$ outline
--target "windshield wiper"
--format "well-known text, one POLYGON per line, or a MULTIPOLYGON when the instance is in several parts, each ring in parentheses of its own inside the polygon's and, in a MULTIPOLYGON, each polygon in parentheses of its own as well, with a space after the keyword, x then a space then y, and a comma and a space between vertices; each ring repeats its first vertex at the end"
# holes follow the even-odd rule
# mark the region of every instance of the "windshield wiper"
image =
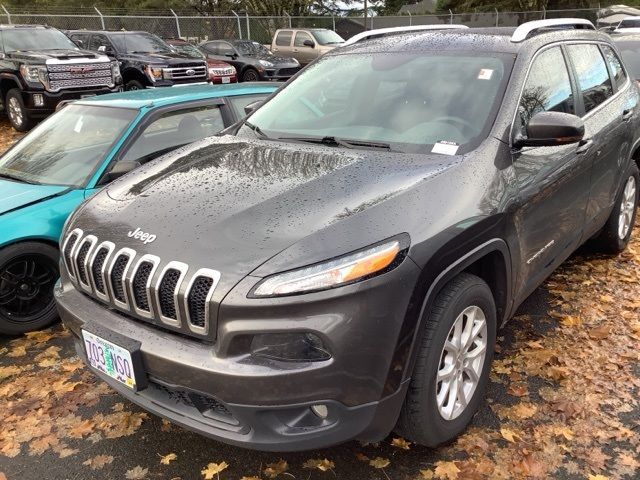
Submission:
POLYGON ((264 133, 260 127, 251 123, 245 120, 244 125, 245 125, 255 132, 256 134, 262 138, 269 139, 271 138, 268 135, 264 133))
POLYGON ((320 144, 332 146, 339 146, 347 148, 355 148, 359 147, 377 149, 384 149, 392 151, 389 143, 364 140, 350 139, 344 139, 333 136, 317 137, 305 137, 301 136, 299 137, 279 137, 278 140, 285 140, 296 141, 320 144))
POLYGON ((16 181, 23 183, 31 184, 35 185, 39 185, 40 183, 33 181, 29 181, 19 177, 12 175, 4 173, 0 173, 0 178, 3 178, 16 181))

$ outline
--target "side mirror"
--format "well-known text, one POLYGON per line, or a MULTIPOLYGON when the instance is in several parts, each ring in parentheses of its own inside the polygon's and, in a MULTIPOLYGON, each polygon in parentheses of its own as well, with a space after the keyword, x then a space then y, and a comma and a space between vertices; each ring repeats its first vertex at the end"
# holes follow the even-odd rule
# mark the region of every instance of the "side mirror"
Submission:
POLYGON ((303 45, 307 47, 314 48, 315 46, 314 42, 311 40, 308 39, 303 41, 303 45))
POLYGON ((103 45, 98 47, 98 52, 105 53, 106 53, 107 49, 107 47, 103 45))
POLYGON ((535 114, 529 121, 526 127, 526 137, 521 136, 514 139, 514 147, 518 148, 526 146, 557 146, 578 143, 583 139, 585 131, 584 122, 578 117, 574 115, 565 113, 548 111, 535 114))
POLYGON ((263 104, 263 100, 258 100, 248 104, 244 107, 245 114, 248 115, 252 113, 256 110, 263 104))
POLYGON ((235 59, 237 58, 237 54, 234 52, 229 52, 225 53, 225 56, 230 58, 235 59))
POLYGON ((130 161, 122 160, 117 162, 105 176, 105 183, 110 182, 128 173, 141 166, 140 162, 136 161, 130 161))

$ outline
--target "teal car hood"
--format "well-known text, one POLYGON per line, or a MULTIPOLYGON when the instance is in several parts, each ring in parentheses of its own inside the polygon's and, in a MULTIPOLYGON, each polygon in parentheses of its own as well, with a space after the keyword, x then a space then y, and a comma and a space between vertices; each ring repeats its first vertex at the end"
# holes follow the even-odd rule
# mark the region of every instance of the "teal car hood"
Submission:
POLYGON ((70 188, 66 186, 40 185, 36 185, 0 179, 0 215, 4 214, 16 209, 24 207, 31 204, 39 202, 67 191, 70 188))

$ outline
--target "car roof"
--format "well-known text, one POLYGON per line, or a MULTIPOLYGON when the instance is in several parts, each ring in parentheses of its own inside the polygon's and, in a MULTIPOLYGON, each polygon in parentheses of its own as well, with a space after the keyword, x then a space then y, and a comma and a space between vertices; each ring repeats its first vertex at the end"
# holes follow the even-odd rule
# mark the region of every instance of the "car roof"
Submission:
POLYGON ((96 96, 73 102, 75 104, 89 105, 136 109, 153 108, 178 104, 190 101, 194 101, 220 97, 266 93, 271 93, 282 84, 277 82, 244 82, 235 84, 219 85, 203 84, 147 89, 137 91, 116 93, 96 96))
POLYGON ((504 53, 516 53, 520 50, 529 46, 568 40, 588 40, 611 41, 611 36, 593 29, 577 28, 557 28, 553 26, 537 29, 524 39, 520 40, 512 39, 523 34, 522 27, 504 27, 474 28, 455 30, 441 30, 403 33, 391 36, 377 38, 347 46, 334 49, 329 55, 335 55, 348 52, 359 53, 372 53, 384 51, 403 52, 414 52, 440 50, 475 51, 480 52, 484 51, 504 53))
POLYGON ((4 30, 7 29, 54 29, 54 27, 49 26, 45 25, 41 25, 21 24, 0 24, 0 29, 4 30))

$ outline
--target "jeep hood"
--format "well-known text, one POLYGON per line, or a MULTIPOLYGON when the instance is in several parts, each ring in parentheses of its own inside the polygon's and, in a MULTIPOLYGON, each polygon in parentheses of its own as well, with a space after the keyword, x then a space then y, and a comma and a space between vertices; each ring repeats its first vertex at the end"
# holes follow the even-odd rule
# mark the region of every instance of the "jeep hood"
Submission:
POLYGON ((241 279, 281 252, 304 239, 310 247, 286 264, 288 268, 311 263, 373 243, 398 233, 399 211, 413 189, 460 162, 461 157, 396 154, 383 151, 350 150, 332 147, 243 139, 228 136, 210 138, 167 155, 118 180, 94 197, 78 212, 69 228, 80 228, 120 247, 130 247, 140 254, 148 253, 159 256, 163 262, 178 260, 196 268, 213 268, 223 275, 215 295, 228 291, 241 279), (136 230, 157 236, 151 244, 127 234, 136 230))
POLYGON ((101 58, 101 54, 83 50, 67 49, 59 49, 55 50, 37 50, 19 51, 8 53, 7 57, 17 61, 31 63, 44 63, 48 60, 89 60, 101 58))
POLYGON ((4 214, 17 209, 22 208, 47 199, 67 191, 70 187, 62 186, 34 185, 15 181, 0 179, 0 215, 4 214))

